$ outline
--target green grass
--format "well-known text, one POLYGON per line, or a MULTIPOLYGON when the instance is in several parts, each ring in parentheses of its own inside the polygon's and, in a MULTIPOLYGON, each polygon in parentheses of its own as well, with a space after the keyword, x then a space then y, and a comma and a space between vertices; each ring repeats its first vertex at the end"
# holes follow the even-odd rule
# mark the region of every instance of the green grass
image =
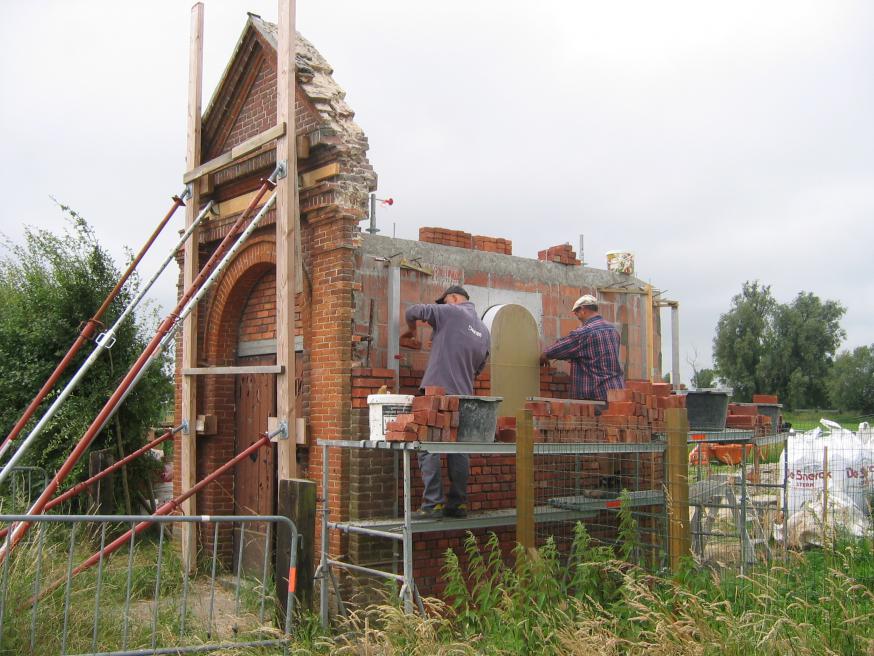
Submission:
MULTIPOLYGON (((233 640, 258 640, 278 637, 279 613, 272 582, 267 581, 266 626, 259 626, 257 620, 263 583, 244 577, 241 583, 239 621, 233 618, 233 591, 224 586, 224 607, 217 606, 215 621, 225 628, 221 638, 207 634, 208 568, 200 568, 190 579, 183 641, 179 639, 184 579, 180 560, 171 543, 165 540, 162 557, 157 629, 157 646, 171 646, 233 640), (236 637, 229 634, 231 622, 239 622, 240 629, 236 637)), ((66 574, 69 532, 55 527, 47 532, 40 559, 37 540, 24 541, 13 553, 8 568, 8 589, 0 654, 30 654, 32 625, 36 654, 60 653, 64 615, 64 584, 38 602, 35 625, 29 601, 33 593, 38 561, 41 589, 66 574)), ((94 640, 95 602, 98 586, 97 566, 74 576, 68 620, 67 653, 118 650, 122 645, 125 600, 128 588, 128 551, 125 547, 105 560, 99 586, 100 598, 98 632, 94 640)), ((154 533, 138 537, 131 570, 128 649, 151 647, 153 604, 156 585, 158 543, 154 533)), ((74 551, 74 566, 95 551, 100 543, 83 537, 74 551)), ((220 570, 217 575, 229 578, 227 571, 220 570)), ((262 651, 238 651, 233 653, 267 653, 262 651)), ((31 539, 36 536, 37 529, 33 527, 31 539)))
POLYGON ((789 422, 795 430, 810 430, 820 426, 820 419, 824 418, 839 423, 845 428, 856 431, 860 422, 867 421, 874 425, 874 417, 861 415, 858 411, 848 411, 840 412, 835 410, 824 409, 820 410, 783 411, 784 422, 789 422))
POLYGON ((551 542, 532 555, 517 549, 513 564, 504 563, 494 534, 482 546, 471 534, 465 544, 469 565, 463 570, 455 553, 446 553, 447 603, 429 600, 426 617, 405 615, 395 603, 361 609, 340 627, 336 638, 323 636, 306 646, 315 652, 337 654, 537 654, 554 655, 629 654, 761 655, 779 654, 865 654, 874 651, 874 555, 870 541, 844 542, 830 550, 787 554, 786 563, 743 576, 730 573, 718 574, 688 561, 679 576, 656 575, 617 559, 612 549, 592 543, 582 525, 578 525, 569 561, 560 557, 551 542))
MULTIPOLYGON (((687 560, 677 575, 650 571, 625 561, 639 549, 640 536, 634 517, 624 504, 620 511, 620 543, 615 549, 593 541, 582 524, 577 525, 569 554, 561 554, 551 540, 532 553, 517 547, 509 561, 503 557, 498 539, 493 533, 482 543, 469 533, 464 545, 466 564, 450 549, 444 557, 445 600, 425 599, 426 615, 406 615, 394 589, 384 591, 386 602, 358 609, 327 633, 310 614, 297 622, 291 654, 360 654, 441 656, 450 654, 632 655, 746 656, 780 654, 874 654, 874 549, 871 538, 835 540, 827 549, 787 553, 743 577, 731 571, 715 572, 687 560)), ((10 564, 10 600, 4 612, 4 638, 0 654, 29 654, 31 612, 19 610, 33 590, 37 549, 33 542, 17 549, 10 564)), ((153 537, 141 540, 134 557, 132 596, 136 610, 129 647, 150 647, 151 603, 155 582, 156 543, 153 537)), ((106 562, 101 588, 101 620, 96 649, 118 649, 127 574, 127 552, 120 552, 106 562)), ((164 551, 158 645, 178 645, 179 606, 182 578, 179 560, 171 549, 164 551)), ((76 578, 67 651, 82 654, 91 651, 96 570, 76 578)), ((63 615, 63 587, 39 603, 35 653, 58 653, 63 615)), ((41 578, 51 580, 66 568, 66 545, 62 531, 46 539, 41 578)), ((189 607, 186 635, 187 645, 210 640, 189 607)), ((248 580, 240 597, 244 611, 255 614, 261 589, 248 580)), ((275 629, 259 627, 241 632, 237 639, 277 636, 275 629)), ((277 606, 270 602, 267 622, 275 628, 277 606)), ((278 650, 234 650, 220 653, 269 654, 278 650)), ((76 560, 90 552, 89 545, 81 545, 76 560)), ((193 580, 203 580, 203 570, 193 580)))

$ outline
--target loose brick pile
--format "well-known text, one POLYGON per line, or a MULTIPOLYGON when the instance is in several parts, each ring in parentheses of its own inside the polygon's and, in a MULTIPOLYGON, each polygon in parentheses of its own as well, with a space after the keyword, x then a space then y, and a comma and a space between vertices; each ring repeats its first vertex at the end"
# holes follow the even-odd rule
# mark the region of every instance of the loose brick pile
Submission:
POLYGON ((570 244, 561 244, 538 252, 538 259, 542 261, 546 261, 575 266, 583 263, 577 257, 570 244))
POLYGON ((413 398, 412 413, 401 414, 387 424, 386 441, 456 442, 460 415, 459 409, 460 401, 459 396, 447 395, 442 387, 429 387, 425 388, 425 395, 413 398))
POLYGON ((671 386, 667 384, 653 384, 643 381, 628 381, 628 388, 608 391, 608 404, 599 417, 595 416, 595 404, 570 400, 543 400, 527 402, 526 407, 533 413, 537 435, 541 442, 651 442, 652 433, 665 431, 664 415, 665 409, 685 407, 685 397, 671 395, 671 386))
POLYGON ((464 231, 452 230, 444 228, 434 227, 421 227, 419 230, 419 241, 441 245, 468 249, 472 249, 472 234, 464 231))
POLYGON ((506 239, 480 235, 473 235, 464 231, 433 227, 422 227, 419 231, 419 241, 441 245, 511 255, 512 251, 512 242, 506 239))
POLYGON ((756 404, 744 404, 730 403, 728 409, 728 414, 726 418, 726 428, 758 430, 756 431, 762 434, 770 433, 772 421, 770 416, 759 414, 756 404))
POLYGON ((508 255, 512 255, 512 242, 506 239, 479 235, 472 236, 472 246, 474 250, 503 254, 508 255))

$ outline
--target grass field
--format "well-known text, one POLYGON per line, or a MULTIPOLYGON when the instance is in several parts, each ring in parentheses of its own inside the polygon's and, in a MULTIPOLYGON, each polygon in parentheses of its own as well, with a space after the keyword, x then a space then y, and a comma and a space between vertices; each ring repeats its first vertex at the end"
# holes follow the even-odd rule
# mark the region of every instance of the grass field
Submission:
POLYGON ((795 411, 783 411, 784 422, 790 422, 795 430, 809 430, 820 426, 820 419, 824 418, 839 423, 844 427, 856 431, 860 422, 866 421, 874 425, 874 415, 862 415, 858 412, 849 411, 841 412, 827 409, 817 410, 810 410, 806 409, 795 411))

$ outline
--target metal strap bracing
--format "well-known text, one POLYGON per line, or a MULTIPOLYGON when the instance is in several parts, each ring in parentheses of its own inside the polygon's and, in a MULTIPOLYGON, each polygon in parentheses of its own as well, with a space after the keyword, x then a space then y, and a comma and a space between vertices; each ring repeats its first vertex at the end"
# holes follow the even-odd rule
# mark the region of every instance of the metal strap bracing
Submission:
POLYGON ((84 343, 92 338, 103 315, 122 288, 139 263, 178 208, 184 205, 184 200, 191 194, 187 186, 180 195, 173 197, 173 204, 141 249, 134 258, 91 319, 85 322, 79 335, 70 347, 68 351, 25 410, 0 447, 0 459, 7 452, 12 441, 15 440, 47 395, 57 382, 64 371, 84 343))
MULTIPOLYGON (((156 272, 148 282, 125 308, 110 329, 98 336, 95 341, 95 348, 40 419, 12 456, 7 464, 0 472, 0 483, 4 481, 10 467, 14 467, 60 408, 104 350, 110 349, 114 345, 116 332, 127 318, 139 305, 154 284, 175 256, 193 230, 211 210, 213 205, 212 200, 198 216, 195 221, 182 235, 156 272)), ((10 439, 3 446, 8 448, 11 444, 10 439)))
MULTIPOLYGON (((275 187, 275 181, 283 168, 280 164, 262 185, 258 192, 188 288, 184 291, 175 308, 164 319, 153 337, 104 406, 51 481, 43 493, 32 506, 28 514, 37 514, 41 513, 60 485, 127 396, 136 385, 163 349, 171 343, 174 333, 203 296, 220 273, 224 270, 263 217, 274 204, 276 196, 273 192, 255 217, 243 228, 250 214, 261 201, 268 190, 275 187)), ((14 548, 28 528, 27 522, 15 526, 11 534, 11 539, 0 551, 0 559, 5 558, 9 549, 14 548)))

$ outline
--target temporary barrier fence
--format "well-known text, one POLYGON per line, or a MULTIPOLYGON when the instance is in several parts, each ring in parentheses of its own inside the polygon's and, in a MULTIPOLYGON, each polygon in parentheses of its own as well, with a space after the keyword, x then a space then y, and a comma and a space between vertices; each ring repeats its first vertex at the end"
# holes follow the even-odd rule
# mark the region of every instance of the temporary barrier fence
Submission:
MULTIPOLYGON (((60 485, 93 441, 162 350, 168 346, 182 321, 189 314, 239 249, 275 201, 275 193, 271 194, 260 210, 243 229, 247 216, 258 204, 269 189, 275 186, 275 180, 284 168, 279 165, 264 184, 196 277, 188 289, 183 293, 176 306, 166 317, 147 346, 116 389, 46 488, 30 509, 29 514, 41 513, 60 485)), ((0 558, 5 558, 9 549, 13 549, 28 528, 28 523, 19 523, 12 532, 11 539, 0 551, 0 558)))
POLYGON ((25 523, 37 525, 36 535, 0 565, 0 653, 31 654, 102 654, 106 656, 198 653, 241 648, 277 648, 286 653, 293 631, 296 571, 299 537, 295 523, 283 516, 166 516, 150 518, 161 530, 141 537, 133 529, 143 517, 128 515, 0 515, 0 524, 25 523), (170 523, 195 524, 204 533, 212 528, 213 540, 209 563, 191 573, 184 567, 166 536, 170 523), (271 559, 280 528, 290 536, 287 555, 290 565, 287 590, 274 590, 271 559), (75 578, 73 563, 78 553, 96 541, 100 546, 98 567, 86 577, 75 578), (219 556, 219 527, 230 524, 235 530, 234 563, 223 563, 219 556), (105 546, 109 537, 129 525, 125 545, 128 555, 111 558, 105 546), (247 572, 243 555, 245 549, 255 549, 261 557, 259 566, 247 572), (59 574, 62 585, 49 592, 43 583, 59 574))
MULTIPOLYGON (((10 475, 0 487, 0 512, 12 513, 25 511, 33 501, 45 488, 49 479, 47 472, 44 468, 36 466, 19 466, 10 471, 10 475)), ((0 540, 6 535, 0 534, 0 540)))

